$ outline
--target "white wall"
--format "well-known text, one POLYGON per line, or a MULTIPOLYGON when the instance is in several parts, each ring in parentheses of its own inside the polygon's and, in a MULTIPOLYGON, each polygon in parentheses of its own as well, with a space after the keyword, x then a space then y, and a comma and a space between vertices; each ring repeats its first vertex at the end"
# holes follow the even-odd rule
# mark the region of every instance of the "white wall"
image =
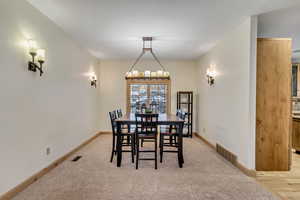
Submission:
POLYGON ((239 162, 250 169, 254 169, 255 157, 255 130, 253 133, 253 118, 255 107, 255 84, 253 88, 255 81, 255 70, 251 69, 256 66, 253 61, 255 60, 256 48, 251 45, 255 45, 255 35, 251 27, 255 27, 255 22, 249 17, 238 27, 230 33, 229 33, 210 51, 198 59, 198 91, 199 95, 198 114, 198 132, 213 144, 218 143, 237 155, 239 162), (214 86, 208 86, 206 76, 206 69, 212 64, 216 66, 217 75, 214 86))
MULTIPOLYGON (((101 61, 100 68, 100 90, 101 96, 100 105, 101 109, 100 115, 101 119, 101 131, 111 131, 111 129, 108 112, 116 109, 121 108, 125 113, 126 109, 126 86, 125 73, 129 70, 130 66, 134 63, 134 60, 107 60, 101 61)), ((176 112, 176 91, 194 91, 196 96, 196 61, 170 61, 162 60, 162 63, 165 67, 170 73, 171 77, 171 112, 174 113, 176 112)), ((148 60, 142 60, 135 69, 142 71, 147 69, 155 71, 161 68, 154 61, 148 60)))
MULTIPOLYGON (((299 8, 300 10, 300 5, 295 5, 295 6, 288 8, 277 10, 259 15, 258 18, 258 37, 263 37, 288 38, 292 38, 292 49, 295 50, 300 50, 300 20, 299 22, 300 15, 299 8)), ((296 53, 298 54, 293 54, 292 59, 293 57, 293 62, 300 62, 300 53, 296 53)))
POLYGON ((46 166, 98 132, 99 128, 98 124, 99 118, 97 105, 99 90, 90 88, 90 82, 84 73, 97 68, 97 60, 91 56, 84 50, 78 46, 54 24, 25 1, 15 0, 0 0, 0 7, 0 92, 0 156, 2 160, 0 166, 0 196, 46 166), (47 55, 44 75, 40 78, 38 74, 27 70, 27 62, 29 58, 24 43, 29 37, 36 40, 39 46, 45 48, 47 55), (51 154, 46 156, 46 147, 51 147, 51 154))

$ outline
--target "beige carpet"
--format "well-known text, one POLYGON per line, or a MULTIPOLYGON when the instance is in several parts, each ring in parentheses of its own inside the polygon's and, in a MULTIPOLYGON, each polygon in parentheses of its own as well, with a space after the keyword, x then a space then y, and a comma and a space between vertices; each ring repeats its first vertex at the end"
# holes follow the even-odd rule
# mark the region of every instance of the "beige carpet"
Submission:
POLYGON ((63 163, 33 184, 13 199, 18 200, 126 200, 234 200, 261 200, 278 199, 257 183, 251 178, 247 177, 218 155, 209 147, 197 139, 184 139, 184 150, 185 161, 184 168, 180 169, 178 167, 176 154, 165 153, 165 158, 163 163, 158 165, 158 170, 154 170, 154 165, 153 161, 140 161, 140 170, 135 170, 134 165, 130 161, 130 157, 128 153, 124 156, 121 169, 116 167, 116 160, 112 163, 109 162, 111 145, 111 135, 103 135, 81 150, 76 155, 84 156, 77 162, 70 162, 71 158, 63 163))

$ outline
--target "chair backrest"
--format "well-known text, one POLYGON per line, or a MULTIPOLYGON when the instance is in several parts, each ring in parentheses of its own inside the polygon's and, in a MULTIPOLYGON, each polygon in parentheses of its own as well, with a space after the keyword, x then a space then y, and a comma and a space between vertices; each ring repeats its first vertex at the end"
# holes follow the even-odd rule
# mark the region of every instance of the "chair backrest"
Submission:
POLYGON ((123 110, 119 109, 115 112, 117 112, 117 117, 120 118, 123 116, 122 111, 123 110))
POLYGON ((140 112, 145 112, 147 108, 147 107, 146 103, 142 103, 140 112))
POLYGON ((181 110, 177 109, 176 114, 177 117, 179 117, 181 113, 181 110))
POLYGON ((188 114, 184 112, 180 112, 179 117, 181 119, 185 121, 187 115, 188 114))
POLYGON ((153 113, 158 113, 159 109, 159 104, 155 101, 153 100, 150 105, 150 108, 153 113))
POLYGON ((151 135, 155 134, 156 135, 158 131, 158 114, 140 114, 136 113, 135 115, 136 121, 136 134, 151 134, 151 135))
POLYGON ((139 101, 138 100, 135 104, 136 112, 137 113, 141 112, 141 105, 139 101))
POLYGON ((111 122, 112 130, 113 134, 117 133, 116 132, 116 125, 115 120, 117 119, 117 115, 116 111, 111 111, 113 112, 109 112, 109 114, 111 122))

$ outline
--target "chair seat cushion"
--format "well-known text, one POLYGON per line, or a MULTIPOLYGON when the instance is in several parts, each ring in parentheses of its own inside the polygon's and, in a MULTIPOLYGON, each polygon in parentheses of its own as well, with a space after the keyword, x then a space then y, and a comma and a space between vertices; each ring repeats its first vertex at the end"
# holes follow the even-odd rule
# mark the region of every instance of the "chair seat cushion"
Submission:
POLYGON ((156 138, 156 135, 154 134, 138 134, 138 137, 144 139, 151 139, 156 138))
MULTIPOLYGON (((130 135, 135 133, 135 130, 130 130, 130 132, 128 132, 128 129, 121 129, 121 133, 124 134, 129 134, 130 135)), ((117 130, 115 130, 115 133, 117 133, 117 130)))
POLYGON ((160 132, 169 132, 170 128, 166 127, 162 127, 164 128, 160 128, 160 132))
POLYGON ((166 134, 164 133, 169 134, 175 134, 176 132, 176 130, 174 129, 165 128, 161 128, 160 131, 160 133, 166 134))
POLYGON ((174 127, 167 126, 163 126, 160 128, 160 132, 163 133, 169 133, 170 132, 175 133, 176 132, 176 128, 174 127))
POLYGON ((129 126, 125 124, 120 127, 123 129, 127 129, 128 127, 129 126))
POLYGON ((178 134, 177 133, 163 132, 162 134, 162 132, 159 134, 166 136, 178 136, 178 134))

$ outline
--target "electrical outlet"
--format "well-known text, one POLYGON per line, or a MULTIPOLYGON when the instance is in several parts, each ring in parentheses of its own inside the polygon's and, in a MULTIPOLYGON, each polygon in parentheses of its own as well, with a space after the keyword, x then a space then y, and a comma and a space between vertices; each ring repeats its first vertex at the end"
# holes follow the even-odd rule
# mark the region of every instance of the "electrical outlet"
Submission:
POLYGON ((47 147, 46 150, 46 155, 50 155, 51 151, 50 147, 47 147))

